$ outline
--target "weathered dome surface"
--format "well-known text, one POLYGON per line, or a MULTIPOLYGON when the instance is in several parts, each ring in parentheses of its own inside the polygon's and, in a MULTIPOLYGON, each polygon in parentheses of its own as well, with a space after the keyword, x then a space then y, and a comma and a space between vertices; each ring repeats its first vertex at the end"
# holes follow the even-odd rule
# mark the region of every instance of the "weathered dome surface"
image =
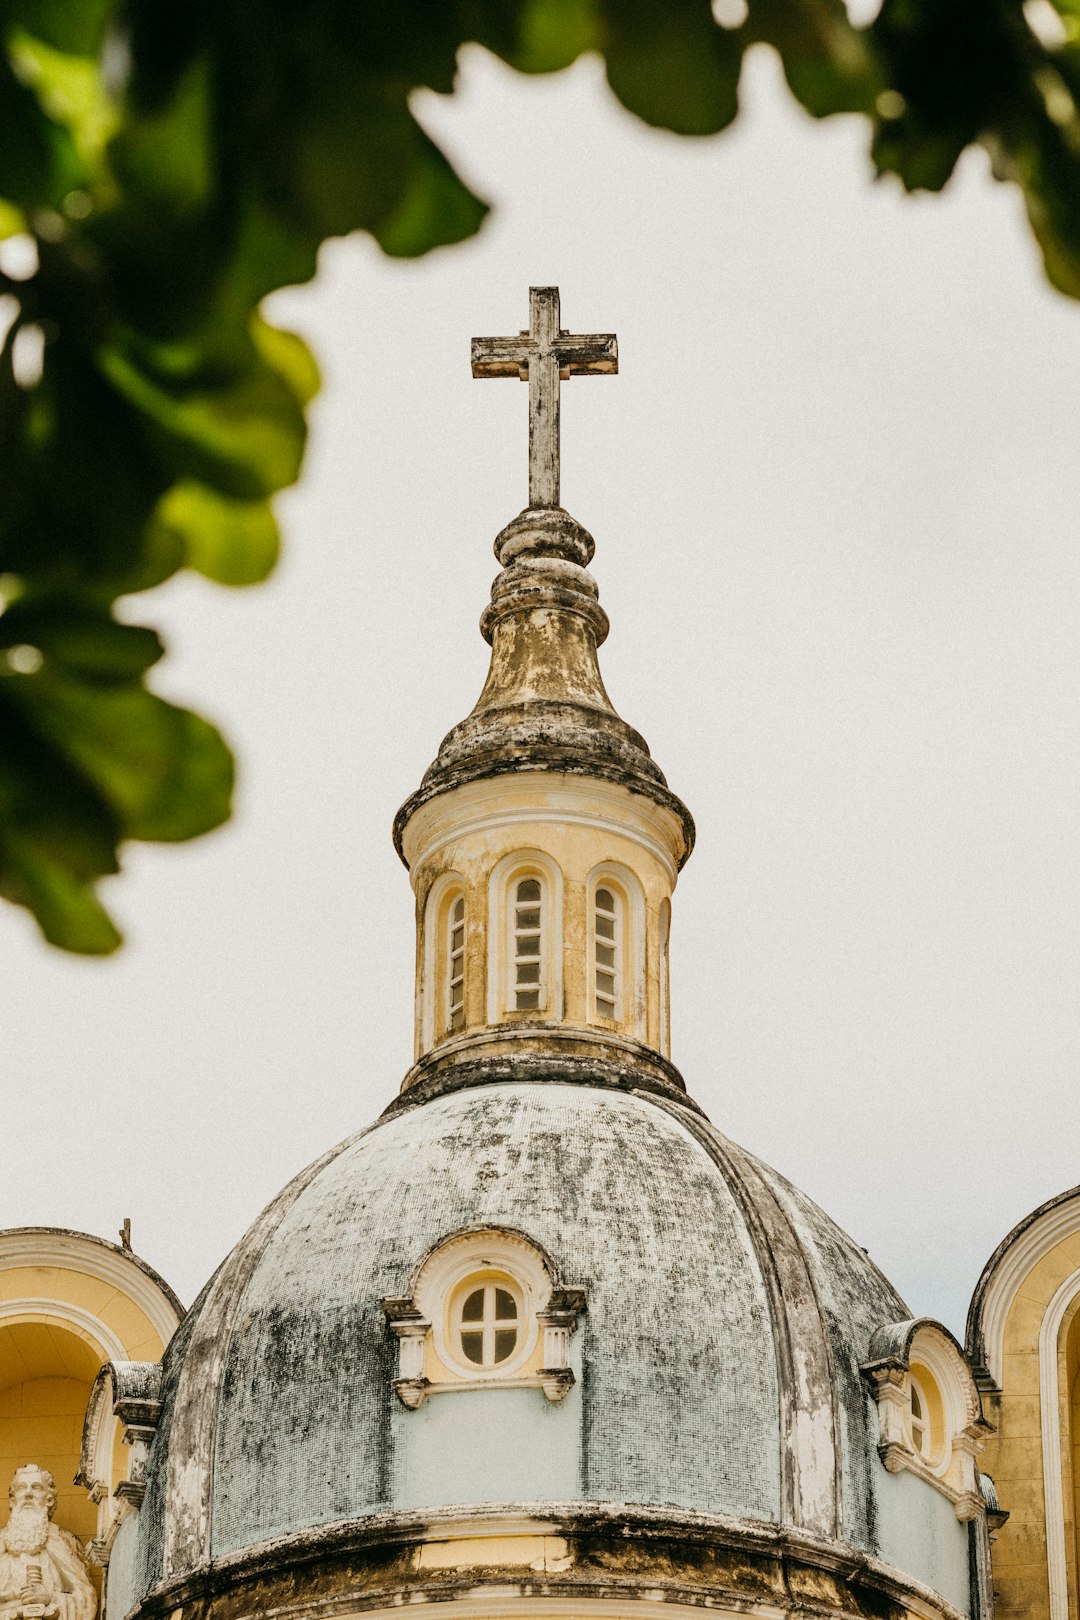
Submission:
MULTIPOLYGON (((296 1178, 241 1241, 186 1319, 166 1358, 163 1415, 154 1444, 140 1529, 138 1590, 282 1535, 433 1501, 408 1454, 434 1406, 462 1411, 462 1396, 436 1397, 419 1413, 403 1411, 392 1391, 396 1355, 380 1302, 406 1293, 419 1261, 438 1241, 463 1228, 495 1225, 517 1229, 548 1250, 563 1285, 583 1288, 588 1302, 576 1336, 579 1380, 566 1402, 550 1407, 533 1391, 517 1391, 547 1430, 510 1465, 520 1470, 511 1499, 658 1504, 803 1528, 874 1553, 873 1463, 875 1435, 858 1369, 876 1327, 910 1313, 868 1259, 808 1198, 716 1132, 687 1101, 556 1081, 476 1085, 393 1110, 296 1178), (539 1462, 573 1429, 563 1473, 552 1486, 539 1462)), ((464 1501, 485 1501, 462 1468, 464 1501)))

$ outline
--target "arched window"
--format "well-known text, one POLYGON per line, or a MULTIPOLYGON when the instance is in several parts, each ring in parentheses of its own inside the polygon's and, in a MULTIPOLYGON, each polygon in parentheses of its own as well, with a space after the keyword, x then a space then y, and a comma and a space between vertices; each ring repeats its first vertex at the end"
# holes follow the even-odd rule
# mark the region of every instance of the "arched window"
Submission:
POLYGON ((607 861, 589 873, 586 887, 588 950, 585 976, 586 1016, 592 1023, 617 1026, 623 1032, 644 1040, 646 1032, 645 969, 645 907, 642 889, 633 872, 607 861))
POLYGON ((616 1021, 621 1011, 624 944, 623 904, 621 895, 612 887, 600 884, 594 892, 593 967, 595 1012, 598 1018, 616 1021))
POLYGON ((542 850, 522 849, 511 852, 495 865, 488 878, 487 1023, 563 1017, 562 872, 555 862, 542 850))
POLYGON ((909 1387, 910 1405, 909 1418, 912 1449, 927 1466, 935 1471, 948 1464, 950 1445, 950 1426, 946 1411, 942 1386, 928 1366, 913 1361, 909 1373, 909 1387))
POLYGON ((461 1032, 466 1025, 467 955, 467 922, 471 907, 464 878, 459 872, 443 873, 433 884, 425 901, 422 928, 422 951, 418 966, 419 988, 416 1050, 418 1056, 449 1036, 461 1032))
POLYGON ((545 1004, 546 996, 544 949, 545 920, 544 913, 545 896, 543 880, 538 876, 529 875, 518 879, 511 887, 510 908, 511 971, 514 1009, 518 1011, 540 1010, 545 1004))
POLYGON ((465 981, 465 896, 459 894, 452 902, 449 908, 447 923, 446 961, 447 1027, 450 1032, 460 1031, 464 1027, 465 1017, 464 995, 465 981))
POLYGON ((964 1522, 981 1517, 985 1510, 976 1459, 988 1432, 970 1363, 955 1338, 939 1323, 922 1318, 887 1324, 874 1332, 869 1343, 870 1358, 861 1369, 873 1388, 877 1406, 879 1457, 890 1474, 910 1470, 942 1493, 952 1503, 958 1519, 964 1522))

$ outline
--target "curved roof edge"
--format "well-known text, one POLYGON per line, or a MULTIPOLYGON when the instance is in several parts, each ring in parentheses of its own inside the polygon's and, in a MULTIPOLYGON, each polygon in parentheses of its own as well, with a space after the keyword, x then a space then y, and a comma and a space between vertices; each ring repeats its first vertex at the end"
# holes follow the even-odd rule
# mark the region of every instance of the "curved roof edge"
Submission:
POLYGON ((941 1322, 934 1318, 923 1316, 884 1325, 875 1332, 870 1342, 866 1367, 894 1362, 907 1366, 910 1360, 911 1347, 915 1337, 922 1330, 928 1328, 936 1331, 951 1345, 964 1360, 968 1359, 964 1348, 953 1333, 941 1322))
POLYGON ((147 1316, 165 1345, 186 1313, 186 1309, 170 1285, 152 1266, 133 1251, 98 1236, 73 1229, 41 1225, 0 1228, 0 1269, 8 1269, 14 1265, 63 1265, 64 1257, 86 1263, 91 1273, 123 1290, 130 1288, 130 1278, 124 1274, 128 1267, 139 1275, 142 1283, 131 1297, 147 1316), (42 1253, 42 1240, 57 1239, 57 1252, 42 1253), (170 1323, 159 1307, 162 1299, 176 1319, 170 1323))
POLYGON ((1002 1347, 1005 1319, 1023 1279, 1045 1254, 1073 1230, 1080 1229, 1080 1206, 1071 1218, 1070 1204, 1080 1205, 1080 1186, 1074 1186, 1039 1205, 1015 1225, 995 1248, 978 1279, 968 1311, 965 1330, 966 1350, 977 1376, 990 1378, 1000 1386, 1002 1347))

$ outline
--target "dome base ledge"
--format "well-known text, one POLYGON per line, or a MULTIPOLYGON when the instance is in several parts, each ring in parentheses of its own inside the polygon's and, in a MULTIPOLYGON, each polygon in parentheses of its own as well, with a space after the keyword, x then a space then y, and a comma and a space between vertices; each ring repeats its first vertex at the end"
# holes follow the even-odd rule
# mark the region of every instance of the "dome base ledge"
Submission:
POLYGON ((643 1617, 655 1607, 705 1609, 715 1614, 844 1616, 848 1620, 963 1620, 962 1613, 932 1589, 849 1544, 828 1542, 797 1528, 730 1516, 623 1503, 527 1502, 494 1507, 480 1504, 379 1514, 300 1531, 229 1554, 149 1593, 129 1620, 166 1620, 182 1608, 184 1620, 216 1620, 254 1614, 324 1620, 416 1609, 453 1603, 463 1617, 505 1612, 510 1603, 525 1614, 623 1613, 632 1604, 643 1617))
POLYGON ((384 1112, 391 1115, 406 1106, 466 1087, 517 1081, 571 1083, 629 1091, 660 1093, 699 1113, 703 1112, 687 1095, 684 1079, 672 1063, 646 1044, 613 1032, 542 1024, 505 1024, 442 1043, 417 1061, 404 1077, 400 1094, 384 1112))

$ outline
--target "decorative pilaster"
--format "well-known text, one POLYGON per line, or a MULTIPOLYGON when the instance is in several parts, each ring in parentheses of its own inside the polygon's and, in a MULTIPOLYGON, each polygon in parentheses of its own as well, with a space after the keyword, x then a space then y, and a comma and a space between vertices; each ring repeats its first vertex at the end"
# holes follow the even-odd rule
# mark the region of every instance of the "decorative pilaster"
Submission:
POLYGON ((537 1319, 543 1334, 543 1363, 539 1374, 545 1398, 552 1403, 563 1400, 574 1383, 574 1374, 570 1364, 570 1338, 576 1329, 578 1316, 585 1307, 585 1295, 581 1289, 560 1289, 553 1292, 547 1308, 537 1313, 537 1319))
POLYGON ((411 1410, 416 1410, 423 1404, 429 1389, 429 1381, 424 1375, 425 1343, 431 1324, 415 1307, 410 1299, 387 1298, 382 1303, 391 1330, 398 1340, 398 1375, 392 1386, 402 1404, 411 1410))

